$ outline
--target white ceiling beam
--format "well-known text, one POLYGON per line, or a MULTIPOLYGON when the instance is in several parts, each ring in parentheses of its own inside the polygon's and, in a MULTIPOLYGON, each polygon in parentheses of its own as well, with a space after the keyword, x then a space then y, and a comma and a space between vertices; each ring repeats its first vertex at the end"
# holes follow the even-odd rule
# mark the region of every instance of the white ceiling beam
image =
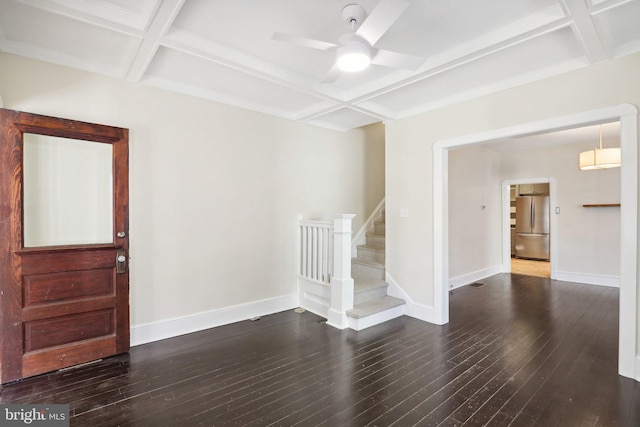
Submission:
POLYGON ((124 9, 120 11, 120 20, 115 20, 116 16, 109 16, 110 19, 105 18, 104 14, 99 14, 100 10, 93 9, 93 13, 88 12, 93 4, 89 3, 85 5, 87 10, 67 7, 66 5, 49 2, 44 2, 36 0, 14 0, 15 2, 44 11, 58 15, 77 21, 89 24, 130 36, 139 37, 143 37, 143 31, 137 28, 144 19, 144 17, 131 12, 127 13, 124 9), (128 17, 122 18, 123 14, 128 17))
POLYGON ((573 22, 571 27, 582 45, 585 52, 591 63, 596 63, 611 59, 611 54, 607 49, 605 44, 602 40, 593 21, 591 13, 584 0, 561 0, 567 10, 570 18, 573 22))
POLYGON ((126 79, 137 82, 141 80, 145 73, 160 45, 160 41, 170 28, 183 5, 185 0, 163 0, 144 35, 138 51, 130 67, 126 79))
POLYGON ((325 101, 334 102, 344 102, 344 93, 329 85, 318 86, 315 81, 253 56, 186 31, 174 29, 162 39, 161 45, 165 47, 209 61, 262 79, 325 101), (308 89, 315 85, 314 89, 308 89))

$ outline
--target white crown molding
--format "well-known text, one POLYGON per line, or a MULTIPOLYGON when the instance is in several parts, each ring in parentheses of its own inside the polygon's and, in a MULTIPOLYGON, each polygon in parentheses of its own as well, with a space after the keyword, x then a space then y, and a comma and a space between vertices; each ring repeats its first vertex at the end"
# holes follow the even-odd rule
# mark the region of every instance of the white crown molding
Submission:
POLYGON ((125 70, 121 67, 86 60, 69 55, 11 41, 4 38, 2 41, 2 51, 8 53, 13 54, 32 59, 57 64, 61 66, 73 68, 112 77, 123 78, 125 74, 125 70))
POLYGON ((427 59, 418 73, 412 73, 404 79, 398 79, 391 75, 362 86, 357 87, 346 93, 346 99, 353 102, 360 102, 365 101, 452 69, 481 58, 532 39, 566 27, 571 24, 560 6, 556 5, 548 8, 538 13, 500 28, 487 34, 427 59))
POLYGON ((476 98, 537 81, 572 71, 587 67, 590 63, 584 58, 577 58, 558 63, 551 66, 536 70, 513 77, 465 91, 445 98, 441 98, 434 102, 422 104, 416 107, 397 112, 397 118, 405 118, 476 98))
POLYGON ((330 85, 320 85, 310 77, 291 72, 270 62, 253 57, 243 52, 215 42, 184 30, 171 29, 161 41, 162 46, 195 56, 283 86, 327 101, 340 102, 344 100, 344 93, 330 85), (309 90, 308 87, 314 87, 314 90, 309 90))
MULTIPOLYGON (((44 11, 68 18, 77 21, 86 23, 131 36, 142 37, 149 17, 138 14, 128 9, 122 8, 116 5, 104 3, 99 4, 95 1, 82 2, 67 0, 53 0, 46 2, 38 0, 13 0, 14 2, 19 3, 44 11)), ((153 10, 148 16, 152 16, 153 10)))
POLYGON ((293 113, 271 106, 256 103, 246 99, 237 97, 224 93, 208 90, 203 90, 202 88, 190 86, 185 84, 172 81, 159 77, 144 77, 141 83, 161 89, 192 96, 232 106, 239 108, 246 109, 274 116, 289 120, 295 120, 293 113))

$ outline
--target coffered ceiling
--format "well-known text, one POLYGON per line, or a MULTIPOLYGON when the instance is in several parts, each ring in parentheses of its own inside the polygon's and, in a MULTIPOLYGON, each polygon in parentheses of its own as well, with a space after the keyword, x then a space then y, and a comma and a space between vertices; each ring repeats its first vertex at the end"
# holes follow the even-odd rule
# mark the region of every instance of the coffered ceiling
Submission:
POLYGON ((352 30, 340 14, 345 5, 358 2, 369 15, 381 1, 392 10, 401 0, 0 0, 0 51, 99 73, 306 123, 343 131, 376 122, 396 119, 640 51, 640 0, 412 0, 373 47, 421 57, 418 70, 395 69, 376 65, 357 73, 342 73, 326 79, 336 59, 335 50, 323 51, 272 39, 275 32, 339 45, 342 35, 352 30))

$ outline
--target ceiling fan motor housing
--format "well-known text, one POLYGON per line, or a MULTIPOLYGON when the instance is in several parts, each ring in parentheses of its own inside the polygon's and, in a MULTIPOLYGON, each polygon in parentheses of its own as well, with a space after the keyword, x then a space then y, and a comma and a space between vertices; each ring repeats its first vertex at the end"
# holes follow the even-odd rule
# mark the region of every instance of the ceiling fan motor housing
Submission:
POLYGON ((346 23, 352 26, 354 31, 363 21, 366 15, 364 8, 358 4, 349 4, 343 8, 341 14, 346 23))

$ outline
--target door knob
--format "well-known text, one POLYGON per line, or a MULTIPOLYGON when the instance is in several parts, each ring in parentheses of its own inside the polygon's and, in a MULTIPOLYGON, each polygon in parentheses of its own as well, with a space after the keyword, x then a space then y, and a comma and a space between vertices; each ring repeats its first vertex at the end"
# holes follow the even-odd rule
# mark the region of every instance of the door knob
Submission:
POLYGON ((126 273, 127 263, 126 265, 127 258, 124 249, 119 249, 116 255, 116 273, 121 274, 126 273))

